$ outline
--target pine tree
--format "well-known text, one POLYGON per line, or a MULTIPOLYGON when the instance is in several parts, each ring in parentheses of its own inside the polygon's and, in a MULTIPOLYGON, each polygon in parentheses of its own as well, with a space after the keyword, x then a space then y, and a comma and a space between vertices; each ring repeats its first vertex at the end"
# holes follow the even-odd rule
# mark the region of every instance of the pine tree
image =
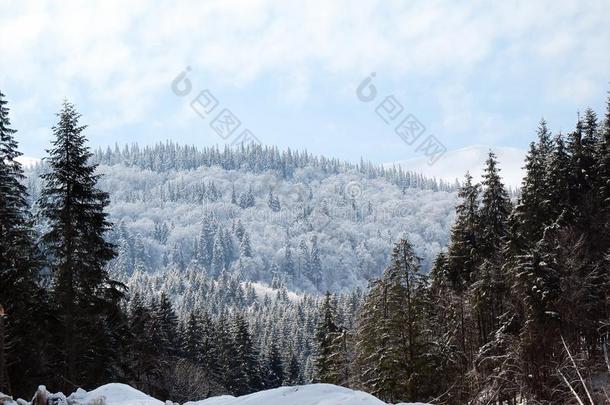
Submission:
POLYGON ((103 238, 111 226, 104 211, 108 203, 108 195, 95 187, 99 177, 95 172, 96 166, 88 164, 91 154, 86 144, 86 139, 82 133, 85 127, 79 125, 80 115, 72 104, 65 102, 59 114, 59 123, 53 129, 55 139, 49 152, 50 172, 43 174, 42 178, 45 184, 38 202, 41 214, 46 222, 46 231, 42 237, 53 273, 53 299, 60 325, 57 329, 58 365, 59 377, 67 381, 81 381, 85 384, 95 383, 89 378, 98 371, 111 369, 109 359, 100 355, 103 351, 99 345, 109 345, 110 335, 107 325, 112 314, 117 313, 118 302, 123 297, 122 285, 110 279, 105 266, 115 256, 114 247, 103 238))
POLYGON ((240 257, 252 257, 252 250, 251 248, 249 235, 245 232, 241 240, 240 247, 240 257))
POLYGON ((482 186, 483 190, 479 212, 480 229, 480 243, 478 249, 481 258, 490 260, 495 259, 500 250, 501 245, 507 233, 507 221, 512 209, 511 203, 507 192, 500 178, 498 164, 495 154, 490 151, 483 176, 482 186))
POLYGON ((321 382, 335 384, 338 382, 333 378, 334 365, 333 364, 333 343, 339 332, 339 327, 336 323, 337 312, 336 303, 332 295, 327 291, 320 309, 320 319, 316 328, 315 338, 317 351, 316 362, 316 369, 317 379, 321 382))
POLYGON ((153 316, 157 317, 159 328, 159 349, 168 356, 173 356, 177 355, 180 344, 178 336, 178 318, 175 312, 171 301, 166 293, 162 292, 155 312, 153 316))
POLYGON ((610 91, 606 104, 606 111, 602 126, 601 127, 601 135, 599 138, 599 143, 597 153, 597 180, 599 192, 599 200, 604 214, 607 215, 610 208, 610 91))
POLYGON ((267 368, 267 374, 265 380, 266 389, 270 389, 275 388, 282 386, 285 377, 284 374, 284 368, 280 352, 277 344, 273 341, 272 341, 269 348, 267 368))
POLYGON ((258 352, 255 348, 254 343, 247 324, 242 314, 238 313, 234 317, 232 329, 234 344, 236 351, 234 355, 241 365, 239 369, 240 373, 240 377, 236 382, 236 386, 235 391, 237 395, 242 395, 262 389, 262 383, 260 375, 258 352))
POLYGON ((289 276, 295 276, 295 265, 294 261, 292 257, 292 252, 290 240, 287 234, 284 250, 284 255, 283 272, 289 276))
POLYGON ((358 333, 356 348, 360 370, 360 382, 366 390, 384 400, 393 402, 416 399, 420 396, 419 389, 426 383, 419 379, 428 375, 426 357, 427 343, 423 336, 425 328, 424 318, 426 281, 419 271, 419 259, 415 256, 411 244, 402 238, 395 246, 392 255, 392 263, 384 273, 381 279, 373 283, 363 305, 359 320, 358 333))
POLYGON ((201 345, 202 341, 203 329, 199 315, 195 312, 190 312, 184 330, 184 335, 181 340, 182 340, 183 346, 181 351, 187 358, 197 363, 200 361, 201 345))
POLYGON ((274 212, 278 212, 282 209, 281 208, 280 202, 277 196, 274 196, 272 190, 269 191, 268 200, 268 205, 270 209, 274 212))
POLYGON ((479 217, 479 184, 472 184, 472 176, 467 172, 464 183, 457 194, 461 201, 456 208, 456 218, 455 223, 451 231, 451 242, 447 254, 447 262, 446 267, 450 281, 456 291, 464 291, 472 283, 480 259, 478 255, 478 245, 480 241, 478 234, 480 220, 479 217))
POLYGON ((247 382, 242 371, 241 359, 235 356, 237 349, 235 345, 235 341, 232 336, 230 325, 228 320, 226 314, 221 314, 217 321, 215 335, 216 339, 215 344, 218 354, 217 358, 219 373, 217 376, 222 384, 230 393, 235 394, 245 386, 247 386, 247 382))
POLYGON ((211 271, 211 268, 214 252, 215 225, 214 220, 211 215, 207 214, 203 217, 202 226, 198 242, 198 247, 197 258, 201 266, 211 271))
POLYGON ((152 392, 152 386, 160 377, 164 369, 167 369, 168 365, 165 359, 161 359, 161 353, 155 335, 158 330, 156 321, 152 315, 152 308, 148 307, 140 295, 137 293, 131 298, 129 307, 128 320, 128 326, 131 338, 127 346, 126 350, 128 354, 129 369, 128 380, 134 387, 148 392, 152 392))
POLYGON ((550 193, 549 200, 551 203, 548 207, 550 218, 556 219, 565 214, 568 208, 569 195, 569 191, 568 187, 570 175, 570 160, 563 140, 563 136, 560 134, 555 137, 555 145, 549 160, 547 172, 545 176, 550 185, 550 193))
POLYGON ((0 365, 0 392, 23 394, 37 384, 32 379, 36 371, 40 372, 44 368, 40 352, 44 349, 45 341, 41 326, 45 326, 41 316, 46 310, 45 295, 38 285, 41 262, 34 241, 35 237, 28 208, 26 187, 22 184, 25 178, 22 167, 16 159, 21 156, 14 135, 16 131, 11 128, 7 103, 4 99, 4 94, 0 93, 0 305, 5 311, 4 346, 0 346, 0 357, 6 356, 6 361, 0 365), (22 364, 30 364, 23 368, 22 364))
POLYGON ((220 228, 214 239, 212 258, 210 269, 211 274, 215 276, 219 275, 225 268, 226 259, 225 254, 225 250, 223 246, 222 235, 220 228))
POLYGON ((550 179, 554 175, 548 171, 548 162, 554 150, 551 140, 551 135, 544 120, 542 120, 537 132, 538 142, 530 144, 530 150, 526 156, 525 163, 526 176, 523 180, 520 199, 513 213, 514 218, 510 220, 511 249, 518 252, 531 247, 533 243, 541 238, 543 227, 555 219, 550 217, 553 208, 551 202, 550 179))
POLYGON ((314 235, 311 240, 311 250, 309 256, 309 278, 318 289, 321 285, 322 277, 322 267, 319 249, 318 246, 317 236, 314 235))
POLYGON ((483 177, 483 193, 481 206, 479 210, 480 229, 478 238, 480 242, 476 252, 482 262, 478 267, 476 279, 472 285, 470 293, 473 303, 473 308, 476 314, 479 347, 488 342, 492 334, 497 328, 498 317, 503 314, 508 292, 506 276, 502 273, 502 261, 501 248, 508 233, 507 224, 511 209, 511 205, 508 195, 500 178, 495 155, 490 151, 483 177))
POLYGON ((331 346, 331 354, 330 358, 331 368, 331 372, 329 376, 329 381, 336 385, 349 387, 354 383, 354 375, 353 364, 355 359, 354 340, 354 335, 353 330, 349 330, 344 325, 334 336, 331 346))
POLYGON ((288 365, 287 374, 287 381, 289 385, 303 385, 303 380, 301 370, 301 366, 297 357, 296 353, 292 352, 290 358, 288 365))

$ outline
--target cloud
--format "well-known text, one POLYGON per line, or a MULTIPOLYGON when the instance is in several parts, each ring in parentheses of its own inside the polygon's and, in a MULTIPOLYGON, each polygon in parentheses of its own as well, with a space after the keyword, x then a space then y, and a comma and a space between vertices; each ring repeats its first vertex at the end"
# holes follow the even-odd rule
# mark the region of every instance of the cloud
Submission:
POLYGON ((89 123, 107 129, 158 119, 158 111, 170 102, 169 82, 188 64, 201 80, 217 89, 245 89, 264 78, 273 80, 278 102, 300 105, 312 97, 322 97, 312 87, 324 77, 337 88, 324 91, 344 92, 345 85, 373 71, 381 72, 396 84, 407 78, 435 83, 458 79, 464 88, 452 97, 438 95, 440 121, 449 127, 460 125, 461 117, 470 116, 492 127, 503 123, 472 96, 482 71, 496 82, 489 83, 492 91, 501 92, 503 84, 523 81, 535 74, 542 93, 536 96, 551 100, 575 98, 577 103, 586 102, 599 94, 596 87, 607 83, 610 66, 610 54, 605 50, 610 40, 610 27, 607 23, 610 5, 606 0, 594 0, 584 5, 575 1, 550 1, 475 2, 375 0, 368 1, 320 0, 288 2, 280 0, 132 1, 107 0, 100 2, 25 0, 4 0, 0 8, 0 87, 9 84, 21 99, 38 95, 41 109, 55 110, 64 96, 90 108, 89 123))

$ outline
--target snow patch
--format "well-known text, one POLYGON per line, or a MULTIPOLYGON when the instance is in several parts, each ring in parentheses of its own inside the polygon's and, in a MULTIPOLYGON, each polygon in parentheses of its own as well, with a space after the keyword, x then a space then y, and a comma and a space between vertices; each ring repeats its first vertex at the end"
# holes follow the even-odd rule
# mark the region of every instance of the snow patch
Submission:
MULTIPOLYGON (((255 292, 258 299, 260 300, 265 298, 265 296, 273 297, 277 294, 279 290, 273 288, 265 284, 258 282, 252 282, 251 285, 255 292)), ((287 296, 291 301, 296 302, 300 300, 303 297, 292 291, 287 291, 287 296)))
POLYGON ((128 385, 117 383, 110 383, 89 392, 79 389, 68 397, 69 404, 77 405, 164 405, 163 402, 153 398, 128 385))
MULTIPOLYGON (((263 391, 240 397, 235 397, 227 395, 214 397, 199 401, 185 403, 184 405, 318 405, 389 405, 367 393, 329 384, 311 384, 302 386, 284 387, 263 391)), ((61 393, 49 394, 44 386, 40 387, 38 393, 54 401, 49 403, 76 405, 162 405, 173 404, 169 401, 163 402, 151 397, 128 385, 117 383, 109 383, 89 392, 79 389, 67 398, 61 393)), ((16 402, 0 393, 0 404, 13 405, 25 405, 26 401, 16 402)), ((402 403, 398 405, 430 405, 421 403, 402 403)))

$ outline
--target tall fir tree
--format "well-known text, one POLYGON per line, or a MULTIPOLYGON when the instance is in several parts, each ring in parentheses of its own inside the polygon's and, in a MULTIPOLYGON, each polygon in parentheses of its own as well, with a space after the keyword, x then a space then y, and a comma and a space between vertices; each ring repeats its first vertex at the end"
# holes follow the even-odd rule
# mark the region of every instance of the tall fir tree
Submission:
POLYGON ((53 274, 53 300, 59 322, 55 344, 58 382, 62 387, 70 389, 75 382, 88 387, 100 382, 93 378, 99 370, 112 370, 111 359, 103 355, 112 341, 110 329, 114 328, 114 315, 121 311, 117 309, 123 294, 122 285, 109 278, 106 265, 115 255, 114 246, 105 240, 105 236, 111 227, 105 209, 109 202, 108 194, 97 188, 99 175, 95 174, 96 166, 87 162, 92 157, 83 134, 85 127, 79 124, 80 115, 72 104, 65 101, 59 114, 59 122, 53 129, 54 138, 47 161, 51 170, 41 176, 44 182, 38 204, 46 229, 42 238, 53 274))
POLYGON ((5 361, 0 364, 0 391, 22 395, 36 386, 35 378, 41 378, 45 368, 41 351, 44 350, 45 340, 42 331, 45 325, 44 318, 46 297, 44 291, 39 287, 41 263, 36 244, 32 221, 27 200, 28 194, 24 184, 25 176, 21 165, 17 159, 21 156, 14 135, 16 131, 11 126, 7 102, 0 91, 0 305, 4 310, 3 345, 0 349, 0 355, 5 361), (22 367, 27 363, 31 367, 22 367))
POLYGON ((334 348, 334 341, 339 333, 339 327, 337 324, 337 312, 336 303, 331 293, 327 292, 322 302, 320 309, 320 314, 318 323, 316 327, 315 337, 317 353, 316 358, 316 368, 317 380, 324 383, 331 383, 336 384, 337 382, 334 377, 334 366, 333 362, 334 348))
POLYGON ((460 202, 456 208, 456 220, 451 231, 451 243, 448 249, 447 256, 446 270, 453 287, 457 291, 465 291, 471 283, 476 273, 476 268, 479 263, 478 250, 479 239, 478 234, 480 220, 479 217, 479 201, 480 185, 474 184, 470 173, 466 173, 464 184, 459 190, 458 195, 460 202))
POLYGON ((429 364, 426 360, 427 341, 424 337, 425 325, 425 278, 419 271, 419 259, 414 253, 411 245, 406 239, 402 239, 395 245, 392 255, 392 262, 380 280, 374 282, 366 298, 360 314, 356 347, 360 372, 360 382, 366 390, 386 401, 397 402, 421 398, 420 390, 429 374, 427 370, 429 364))

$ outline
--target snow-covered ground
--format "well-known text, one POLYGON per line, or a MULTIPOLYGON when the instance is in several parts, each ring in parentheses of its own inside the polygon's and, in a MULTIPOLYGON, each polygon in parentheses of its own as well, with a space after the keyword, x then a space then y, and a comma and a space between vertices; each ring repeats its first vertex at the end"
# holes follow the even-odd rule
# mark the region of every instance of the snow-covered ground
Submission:
MULTIPOLYGON (((224 396, 215 397, 200 401, 186 403, 185 405, 331 405, 388 405, 370 394, 328 384, 313 384, 303 386, 285 387, 264 391, 240 397, 224 396)), ((112 383, 100 387, 89 392, 79 390, 66 398, 63 394, 48 394, 42 389, 36 394, 49 395, 55 405, 165 405, 162 401, 153 398, 125 384, 112 383)), ((9 401, 0 393, 0 403, 4 405, 25 405, 27 402, 19 402, 9 401)), ((424 404, 400 404, 404 405, 426 405, 424 404)))
POLYGON ((314 384, 310 385, 291 387, 283 387, 271 390, 260 392, 237 398, 229 396, 218 397, 196 402, 187 403, 186 405, 256 405, 260 404, 271 405, 283 405, 287 404, 296 405, 349 405, 353 404, 368 405, 384 405, 385 403, 370 395, 359 391, 354 391, 349 389, 328 384, 314 384))

